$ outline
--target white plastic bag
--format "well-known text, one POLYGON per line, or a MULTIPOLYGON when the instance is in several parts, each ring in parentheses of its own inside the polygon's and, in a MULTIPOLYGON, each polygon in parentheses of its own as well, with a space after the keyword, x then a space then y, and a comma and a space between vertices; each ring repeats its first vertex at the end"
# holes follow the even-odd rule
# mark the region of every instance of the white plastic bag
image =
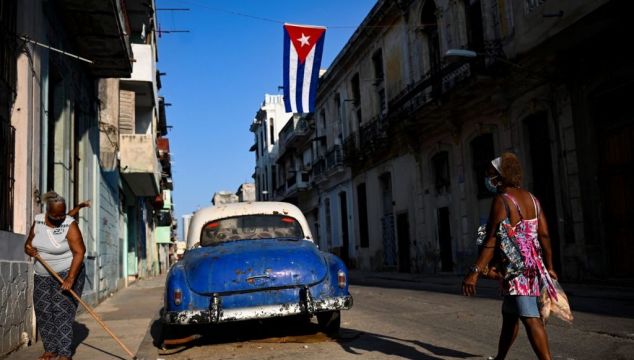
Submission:
POLYGON ((557 280, 552 280, 557 293, 557 299, 555 300, 549 297, 546 287, 542 288, 539 300, 540 314, 544 323, 546 323, 551 314, 562 320, 570 324, 571 324, 574 318, 572 314, 568 299, 563 289, 557 280))

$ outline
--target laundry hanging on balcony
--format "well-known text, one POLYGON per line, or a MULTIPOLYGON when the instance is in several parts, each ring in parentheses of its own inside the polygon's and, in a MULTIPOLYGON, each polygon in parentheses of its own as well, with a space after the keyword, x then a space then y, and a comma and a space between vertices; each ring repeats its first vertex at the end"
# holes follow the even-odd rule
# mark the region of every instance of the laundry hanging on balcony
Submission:
POLYGON ((315 103, 326 28, 317 26, 284 24, 284 93, 284 101, 286 112, 305 113, 313 112, 315 103))

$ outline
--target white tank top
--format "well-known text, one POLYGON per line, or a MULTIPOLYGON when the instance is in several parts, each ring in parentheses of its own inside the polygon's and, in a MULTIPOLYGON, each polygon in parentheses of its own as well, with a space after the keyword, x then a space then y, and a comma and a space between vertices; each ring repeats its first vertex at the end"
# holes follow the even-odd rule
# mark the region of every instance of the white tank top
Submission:
MULTIPOLYGON (((67 216, 62 224, 58 227, 49 227, 45 222, 45 214, 39 214, 35 216, 34 237, 32 241, 32 246, 37 249, 38 253, 43 260, 47 262, 52 269, 58 273, 69 269, 72 261, 73 256, 66 237, 71 224, 74 220, 72 216, 67 216)), ((44 266, 37 260, 34 265, 35 274, 42 276, 51 276, 44 266)))

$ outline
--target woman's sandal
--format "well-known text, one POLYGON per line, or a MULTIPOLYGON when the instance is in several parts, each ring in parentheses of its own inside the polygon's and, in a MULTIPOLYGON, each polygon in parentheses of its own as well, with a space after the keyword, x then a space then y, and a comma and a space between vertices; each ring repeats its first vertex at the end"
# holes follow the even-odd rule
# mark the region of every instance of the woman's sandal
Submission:
POLYGON ((38 360, 52 360, 57 358, 57 354, 50 352, 44 352, 39 358, 38 356, 38 360))

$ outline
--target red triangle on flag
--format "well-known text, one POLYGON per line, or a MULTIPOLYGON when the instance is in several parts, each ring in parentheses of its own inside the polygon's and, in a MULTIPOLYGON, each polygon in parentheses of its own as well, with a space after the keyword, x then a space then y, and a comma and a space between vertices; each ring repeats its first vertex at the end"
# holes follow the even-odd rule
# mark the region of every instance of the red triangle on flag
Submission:
POLYGON ((304 63, 305 60, 308 54, 323 35, 326 29, 325 27, 305 26, 285 24, 284 27, 297 53, 300 63, 304 63))

